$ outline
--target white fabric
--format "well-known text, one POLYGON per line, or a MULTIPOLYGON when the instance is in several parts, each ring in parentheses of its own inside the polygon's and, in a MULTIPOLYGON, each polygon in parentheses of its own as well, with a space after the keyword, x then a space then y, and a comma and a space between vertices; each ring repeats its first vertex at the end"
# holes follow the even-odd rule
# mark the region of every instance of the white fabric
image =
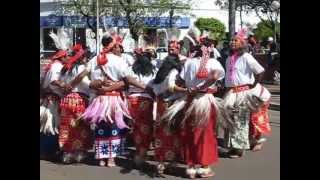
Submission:
POLYGON ((178 71, 176 69, 172 69, 169 73, 167 77, 160 83, 158 84, 154 84, 153 82, 152 86, 155 94, 158 95, 165 93, 173 83, 175 83, 176 76, 178 75, 178 71))
POLYGON ((231 87, 243 85, 248 84, 253 84, 255 80, 254 75, 254 74, 258 74, 263 73, 264 69, 251 54, 247 53, 245 53, 237 59, 235 65, 234 79, 231 81, 229 81, 230 72, 229 71, 230 62, 231 58, 229 56, 226 62, 226 70, 227 68, 226 74, 226 78, 225 83, 226 87, 231 87))
MULTIPOLYGON (((86 69, 85 65, 80 65, 76 68, 73 68, 71 72, 67 72, 63 75, 61 76, 61 80, 66 83, 69 83, 73 81, 76 77, 77 76, 85 70, 87 70, 86 69)), ((89 89, 90 80, 89 79, 87 76, 85 76, 80 83, 75 86, 72 91, 73 92, 79 92, 88 95, 90 90, 89 89)))
MULTIPOLYGON (((132 69, 131 67, 130 69, 130 76, 131 76, 137 80, 137 81, 142 83, 146 85, 151 85, 152 80, 155 78, 157 71, 155 68, 154 73, 148 76, 144 76, 135 74, 132 69)), ((134 86, 130 85, 129 90, 128 89, 129 94, 130 94, 134 92, 134 93, 135 94, 129 95, 134 97, 137 96, 141 96, 151 98, 151 96, 149 94, 145 93, 143 93, 143 90, 134 86), (141 92, 139 93, 136 92, 141 92)))
POLYGON ((123 53, 121 58, 123 58, 124 62, 128 65, 126 66, 130 66, 128 67, 132 66, 135 61, 133 56, 129 54, 125 53, 123 53))
POLYGON ((214 56, 215 59, 220 58, 221 58, 221 55, 219 51, 215 48, 213 48, 214 56))
MULTIPOLYGON (((168 93, 169 87, 171 87, 175 85, 176 78, 179 73, 176 69, 172 69, 167 76, 161 83, 157 84, 154 84, 152 81, 151 87, 152 87, 154 92, 157 96, 162 95, 166 93, 168 93)), ((167 101, 176 99, 182 96, 184 94, 180 93, 171 93, 163 100, 167 101)))
MULTIPOLYGON (((181 72, 180 73, 180 77, 184 80, 185 80, 186 87, 190 88, 191 87, 198 87, 204 84, 206 80, 201 80, 196 77, 196 75, 200 67, 201 60, 199 59, 201 58, 191 58, 193 59, 188 59, 185 63, 181 72)), ((224 78, 225 72, 221 64, 215 59, 210 58, 207 63, 206 66, 206 68, 208 72, 209 73, 213 71, 219 71, 219 76, 218 80, 220 80, 224 78)))
POLYGON ((60 88, 51 84, 54 81, 56 81, 60 79, 60 73, 63 66, 61 62, 59 61, 54 61, 47 73, 46 74, 45 79, 43 84, 43 88, 49 88, 50 91, 60 96, 63 94, 60 88))
POLYGON ((192 37, 187 34, 185 37, 191 41, 193 45, 196 45, 196 43, 194 39, 192 37))
MULTIPOLYGON (((129 69, 126 63, 120 57, 113 54, 107 54, 106 57, 107 55, 108 62, 104 65, 102 67, 111 80, 115 81, 119 81, 129 75, 129 69)), ((96 59, 97 57, 95 56, 89 63, 87 67, 87 69, 90 69, 91 75, 91 80, 103 80, 104 78, 104 76, 97 64, 96 59)))

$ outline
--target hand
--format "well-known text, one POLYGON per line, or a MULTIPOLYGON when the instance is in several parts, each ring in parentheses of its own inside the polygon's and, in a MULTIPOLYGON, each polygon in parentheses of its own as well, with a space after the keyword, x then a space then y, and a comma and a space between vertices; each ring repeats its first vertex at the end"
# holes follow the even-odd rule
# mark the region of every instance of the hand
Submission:
POLYGON ((104 95, 106 91, 107 91, 105 87, 102 87, 98 88, 96 93, 99 95, 104 95))
POLYGON ((102 81, 100 80, 93 80, 90 84, 90 88, 95 89, 101 88, 102 84, 102 81))
POLYGON ((111 86, 115 84, 116 83, 110 80, 104 80, 102 83, 102 85, 107 87, 111 86))
POLYGON ((196 94, 198 90, 197 88, 187 88, 188 95, 192 96, 196 95, 196 94))
POLYGON ((67 93, 71 91, 73 89, 71 85, 69 84, 64 84, 62 87, 63 91, 67 93))

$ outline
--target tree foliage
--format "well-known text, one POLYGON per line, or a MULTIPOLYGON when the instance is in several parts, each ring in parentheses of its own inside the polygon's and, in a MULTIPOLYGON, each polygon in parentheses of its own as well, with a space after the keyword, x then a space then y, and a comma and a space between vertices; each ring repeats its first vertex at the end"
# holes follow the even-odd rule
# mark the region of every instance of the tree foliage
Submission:
MULTIPOLYGON (((158 1, 154 0, 99 0, 99 16, 125 17, 128 22, 129 29, 133 39, 137 42, 139 38, 139 35, 142 30, 143 26, 142 17, 149 16, 160 16, 168 12, 169 12, 171 18, 173 18, 174 12, 178 12, 181 13, 190 11, 190 4, 186 4, 192 0, 188 0, 184 2, 180 0, 162 0, 158 1)), ((97 0, 66 0, 65 2, 57 11, 63 14, 78 14, 87 17, 96 16, 96 4, 97 0)), ((88 26, 96 33, 96 22, 91 22, 87 21, 88 26)), ((117 18, 114 19, 117 20, 117 18)))
POLYGON ((214 18, 200 18, 194 23, 201 32, 206 31, 210 32, 210 37, 215 39, 216 40, 220 41, 221 40, 225 37, 225 31, 226 29, 224 24, 220 21, 214 18))
MULTIPOLYGON (((244 11, 248 12, 253 10, 260 19, 262 21, 267 21, 276 22, 278 18, 280 10, 280 6, 278 10, 276 10, 272 9, 272 2, 276 0, 235 0, 236 2, 236 9, 240 11, 240 7, 242 7, 244 11)), ((215 4, 219 6, 223 9, 226 9, 228 6, 229 0, 215 0, 215 4)), ((273 25, 271 23, 270 26, 271 29, 273 25)))
MULTIPOLYGON (((253 31, 257 39, 261 40, 265 40, 269 37, 274 37, 274 29, 270 28, 270 24, 273 22, 268 21, 264 21, 263 23, 262 21, 257 24, 257 28, 253 31)), ((276 25, 276 31, 279 36, 280 27, 280 25, 278 22, 276 25)))

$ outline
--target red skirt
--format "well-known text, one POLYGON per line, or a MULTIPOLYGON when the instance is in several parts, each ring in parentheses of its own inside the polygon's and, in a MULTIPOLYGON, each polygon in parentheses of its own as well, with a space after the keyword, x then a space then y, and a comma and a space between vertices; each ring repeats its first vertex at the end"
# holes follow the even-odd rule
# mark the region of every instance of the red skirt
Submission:
POLYGON ((269 104, 265 104, 260 110, 261 111, 251 113, 250 122, 250 136, 256 139, 258 139, 262 136, 260 135, 270 135, 271 131, 271 127, 270 127, 268 111, 269 104))
POLYGON ((147 150, 149 147, 152 140, 153 130, 153 101, 152 99, 140 96, 135 97, 129 96, 131 97, 128 97, 129 106, 129 110, 130 114, 134 121, 133 128, 133 137, 136 148, 139 153, 140 151, 141 150, 147 150))
POLYGON ((184 156, 184 161, 189 165, 202 165, 204 166, 218 163, 218 147, 216 134, 215 130, 216 124, 216 114, 213 106, 212 108, 210 118, 207 124, 203 127, 195 127, 192 123, 192 119, 197 117, 191 117, 187 119, 185 128, 181 132, 180 136, 182 140, 183 148, 182 148, 184 156))
MULTIPOLYGON (((156 123, 155 128, 155 160, 160 162, 165 161, 171 161, 176 160, 181 152, 181 146, 179 132, 172 132, 167 125, 163 124, 156 123)), ((157 100, 157 120, 161 117, 164 112, 168 107, 168 104, 161 100, 157 100)))
POLYGON ((60 119, 59 134, 59 145, 61 149, 65 152, 84 151, 89 150, 92 146, 92 134, 89 126, 82 121, 77 122, 77 124, 75 127, 75 120, 84 112, 86 105, 86 100, 77 93, 71 93, 65 97, 61 101, 60 105, 61 111, 60 119))

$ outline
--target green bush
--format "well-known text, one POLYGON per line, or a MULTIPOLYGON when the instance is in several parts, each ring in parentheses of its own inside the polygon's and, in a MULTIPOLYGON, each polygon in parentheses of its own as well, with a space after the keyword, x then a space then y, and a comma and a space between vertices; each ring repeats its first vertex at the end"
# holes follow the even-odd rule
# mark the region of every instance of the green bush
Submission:
POLYGON ((214 39, 218 41, 219 41, 225 38, 225 31, 226 29, 224 24, 220 21, 214 18, 199 18, 195 23, 196 27, 201 31, 201 34, 204 30, 210 32, 209 37, 214 39))

